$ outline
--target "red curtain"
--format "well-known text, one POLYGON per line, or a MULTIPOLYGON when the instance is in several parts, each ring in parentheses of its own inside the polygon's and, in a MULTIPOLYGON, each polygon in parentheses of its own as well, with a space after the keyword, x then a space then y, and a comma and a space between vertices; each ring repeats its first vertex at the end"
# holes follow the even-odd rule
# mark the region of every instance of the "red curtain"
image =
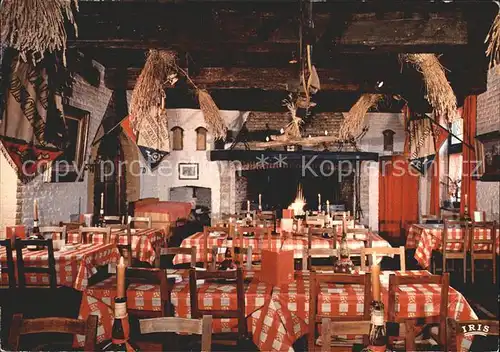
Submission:
POLYGON ((401 230, 408 222, 418 222, 418 200, 419 176, 417 171, 412 169, 404 156, 394 156, 390 159, 381 159, 380 164, 379 191, 379 232, 393 238, 400 238, 401 230))
POLYGON ((464 215, 465 204, 467 203, 469 215, 473 213, 476 209, 476 181, 471 178, 476 164, 476 160, 474 148, 476 130, 477 96, 468 96, 465 100, 463 108, 463 138, 462 153, 463 157, 462 172, 461 191, 460 214, 464 215))

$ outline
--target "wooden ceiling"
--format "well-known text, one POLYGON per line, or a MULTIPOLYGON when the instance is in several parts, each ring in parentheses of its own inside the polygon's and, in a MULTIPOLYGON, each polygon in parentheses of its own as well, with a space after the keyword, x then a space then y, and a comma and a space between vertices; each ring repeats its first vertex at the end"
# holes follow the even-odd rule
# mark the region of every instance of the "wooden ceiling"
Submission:
MULTIPOLYGON (((77 18, 79 38, 70 38, 69 46, 106 66, 105 83, 111 89, 132 89, 145 60, 145 54, 149 48, 172 50, 178 55, 180 66, 186 69, 198 86, 209 89, 220 109, 266 111, 284 111, 281 101, 287 94, 287 90, 297 84, 299 66, 288 61, 298 57, 301 21, 308 20, 307 9, 309 5, 295 0, 256 1, 172 0, 147 1, 130 0, 120 1, 81 2, 77 18)), ((362 93, 379 91, 403 96, 416 111, 429 111, 421 75, 412 68, 402 66, 398 59, 398 52, 433 52, 441 55, 441 61, 448 70, 447 75, 460 102, 465 95, 481 93, 486 90, 487 62, 484 53, 484 39, 498 8, 493 2, 477 1, 454 1, 449 4, 441 1, 367 0, 327 1, 313 2, 310 19, 315 27, 310 30, 303 29, 302 36, 313 41, 312 59, 318 71, 323 90, 315 96, 318 111, 347 111, 362 93), (379 89, 376 84, 384 80, 384 85, 379 89)), ((181 81, 176 88, 167 90, 168 107, 197 107, 196 100, 181 81)), ((379 107, 383 111, 400 111, 402 101, 387 101, 379 107)))

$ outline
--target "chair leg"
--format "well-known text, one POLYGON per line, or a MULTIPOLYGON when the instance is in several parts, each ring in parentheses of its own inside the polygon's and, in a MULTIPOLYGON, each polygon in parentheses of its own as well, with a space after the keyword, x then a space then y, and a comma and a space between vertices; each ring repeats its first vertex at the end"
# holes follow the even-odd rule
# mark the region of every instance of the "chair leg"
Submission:
POLYGON ((474 256, 471 256, 471 281, 473 285, 475 281, 475 260, 474 256))
POLYGON ((464 285, 467 281, 467 273, 466 269, 467 265, 466 266, 467 262, 467 258, 466 255, 464 255, 463 260, 463 277, 464 285))
POLYGON ((495 286, 496 282, 496 278, 497 276, 496 269, 496 255, 494 252, 493 255, 492 260, 493 264, 492 262, 493 279, 493 283, 495 286))

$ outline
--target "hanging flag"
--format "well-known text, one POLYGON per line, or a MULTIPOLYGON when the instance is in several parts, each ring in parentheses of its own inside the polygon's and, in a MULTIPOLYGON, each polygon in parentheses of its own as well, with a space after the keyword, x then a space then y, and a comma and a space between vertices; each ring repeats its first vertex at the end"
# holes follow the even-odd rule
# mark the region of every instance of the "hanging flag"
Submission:
POLYGON ((60 80, 61 71, 53 70, 53 62, 46 61, 34 67, 31 63, 26 63, 19 60, 18 52, 10 51, 6 55, 2 64, 4 68, 1 100, 0 105, 0 141, 2 145, 2 151, 22 182, 27 182, 42 172, 56 159, 62 154, 67 141, 67 136, 62 103, 61 89, 64 82, 60 80))
POLYGON ((130 122, 130 116, 126 118, 120 123, 123 131, 127 137, 137 145, 144 159, 152 171, 157 168, 166 155, 168 155, 170 150, 169 139, 169 133, 166 119, 164 113, 159 116, 152 116, 142 119, 140 124, 138 133, 135 133, 130 122))
POLYGON ((409 137, 409 157, 410 165, 416 169, 424 175, 433 163, 439 150, 443 143, 448 137, 448 131, 441 127, 424 114, 412 114, 407 125, 409 137))

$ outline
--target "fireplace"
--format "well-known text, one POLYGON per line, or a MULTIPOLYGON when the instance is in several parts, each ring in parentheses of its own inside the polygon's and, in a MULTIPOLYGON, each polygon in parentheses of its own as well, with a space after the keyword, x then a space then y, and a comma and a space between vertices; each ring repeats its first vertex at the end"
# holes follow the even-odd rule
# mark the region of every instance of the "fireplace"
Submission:
POLYGON ((324 176, 319 170, 304 173, 302 168, 278 168, 274 169, 263 169, 245 170, 240 175, 236 174, 236 210, 242 210, 246 209, 247 200, 250 200, 252 209, 258 209, 258 197, 261 193, 263 210, 280 210, 288 208, 295 199, 300 185, 305 202, 304 210, 318 210, 318 194, 321 194, 321 198, 323 209, 327 200, 333 205, 343 205, 348 210, 353 210, 354 192, 354 174, 339 177, 337 170, 330 175, 330 172, 323 172, 324 176))
POLYGON ((210 210, 211 208, 211 190, 210 188, 190 186, 184 186, 182 187, 178 187, 170 188, 170 200, 172 201, 187 202, 192 204, 193 208, 200 207, 204 207, 210 210))

